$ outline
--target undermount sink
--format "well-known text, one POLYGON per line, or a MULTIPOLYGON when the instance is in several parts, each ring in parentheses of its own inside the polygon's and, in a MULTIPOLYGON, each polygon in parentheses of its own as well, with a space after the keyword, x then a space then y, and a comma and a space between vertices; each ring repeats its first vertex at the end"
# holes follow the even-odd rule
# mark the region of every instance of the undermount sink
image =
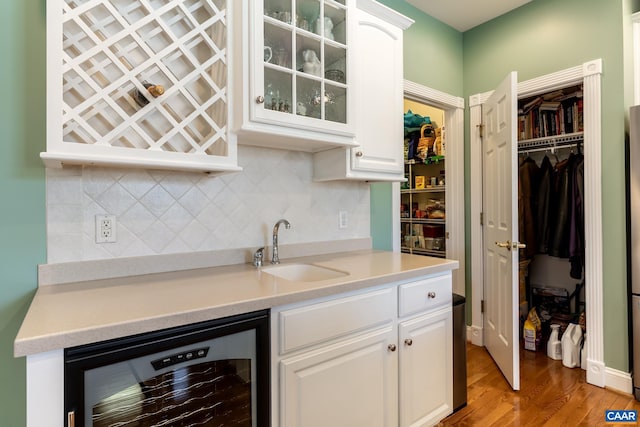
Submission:
POLYGON ((311 264, 285 264, 262 268, 262 272, 291 281, 310 282, 331 279, 346 276, 349 274, 348 273, 341 271, 315 265, 311 264))

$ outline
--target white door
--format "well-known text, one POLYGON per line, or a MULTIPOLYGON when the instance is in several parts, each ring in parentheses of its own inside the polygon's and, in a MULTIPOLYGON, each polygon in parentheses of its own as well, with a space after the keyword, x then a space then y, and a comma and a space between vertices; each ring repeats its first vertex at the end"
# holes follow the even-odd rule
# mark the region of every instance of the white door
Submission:
POLYGON ((518 184, 517 165, 516 115, 517 99, 517 72, 511 72, 483 105, 483 208, 484 292, 484 342, 490 354, 514 390, 519 390, 519 331, 518 308, 518 211, 517 188, 518 184))

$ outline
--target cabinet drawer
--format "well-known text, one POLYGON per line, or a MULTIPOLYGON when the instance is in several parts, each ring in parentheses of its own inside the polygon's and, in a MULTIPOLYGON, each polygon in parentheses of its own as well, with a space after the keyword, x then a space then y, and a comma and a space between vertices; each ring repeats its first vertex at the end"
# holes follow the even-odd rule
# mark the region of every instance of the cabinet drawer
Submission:
POLYGON ((395 306, 396 296, 395 287, 392 287, 305 306, 280 312, 278 316, 280 342, 278 351, 282 354, 304 347, 344 336, 390 322, 395 318, 395 306))
POLYGON ((452 278, 451 273, 448 273, 413 282, 404 284, 399 286, 399 316, 402 317, 438 308, 452 304, 452 278))

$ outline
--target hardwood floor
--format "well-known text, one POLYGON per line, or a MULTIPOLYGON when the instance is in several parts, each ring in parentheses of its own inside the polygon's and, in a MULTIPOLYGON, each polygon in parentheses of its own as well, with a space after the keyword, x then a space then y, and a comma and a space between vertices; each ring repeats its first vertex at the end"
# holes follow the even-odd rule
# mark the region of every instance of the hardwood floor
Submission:
MULTIPOLYGON (((495 365, 485 348, 467 344, 467 406, 442 421, 439 426, 564 426, 596 426, 605 425, 604 412, 608 409, 634 409, 640 411, 640 403, 631 396, 590 385, 585 382, 585 371, 579 368, 571 369, 564 367, 561 361, 556 361, 547 357, 545 352, 533 352, 521 350, 521 391, 514 392, 495 365)), ((615 425, 631 425, 617 423, 615 425)))

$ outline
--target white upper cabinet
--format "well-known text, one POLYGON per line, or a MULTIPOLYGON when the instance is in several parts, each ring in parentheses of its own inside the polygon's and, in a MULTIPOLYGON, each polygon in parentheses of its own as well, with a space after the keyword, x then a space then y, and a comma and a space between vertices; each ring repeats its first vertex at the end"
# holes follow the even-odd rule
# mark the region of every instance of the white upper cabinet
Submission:
POLYGON ((233 131, 238 133, 240 143, 313 152, 333 147, 354 145, 354 125, 352 84, 355 80, 352 68, 352 28, 349 24, 354 13, 353 0, 241 0, 242 13, 237 15, 234 24, 234 51, 241 53, 234 62, 234 75, 238 76, 234 86, 234 102, 233 131))
POLYGON ((404 177, 403 146, 403 32, 413 21, 374 1, 368 0, 358 0, 353 27, 357 38, 355 42, 356 52, 355 82, 353 92, 356 99, 356 147, 328 150, 314 155, 314 178, 319 181, 326 180, 347 179, 381 181, 402 181, 404 177))
POLYGON ((228 64, 231 59, 228 44, 232 2, 223 0, 55 0, 47 2, 47 149, 41 155, 46 165, 54 167, 66 164, 89 164, 217 172, 238 171, 235 136, 228 132, 227 123, 230 110, 228 87, 233 81, 228 64))

